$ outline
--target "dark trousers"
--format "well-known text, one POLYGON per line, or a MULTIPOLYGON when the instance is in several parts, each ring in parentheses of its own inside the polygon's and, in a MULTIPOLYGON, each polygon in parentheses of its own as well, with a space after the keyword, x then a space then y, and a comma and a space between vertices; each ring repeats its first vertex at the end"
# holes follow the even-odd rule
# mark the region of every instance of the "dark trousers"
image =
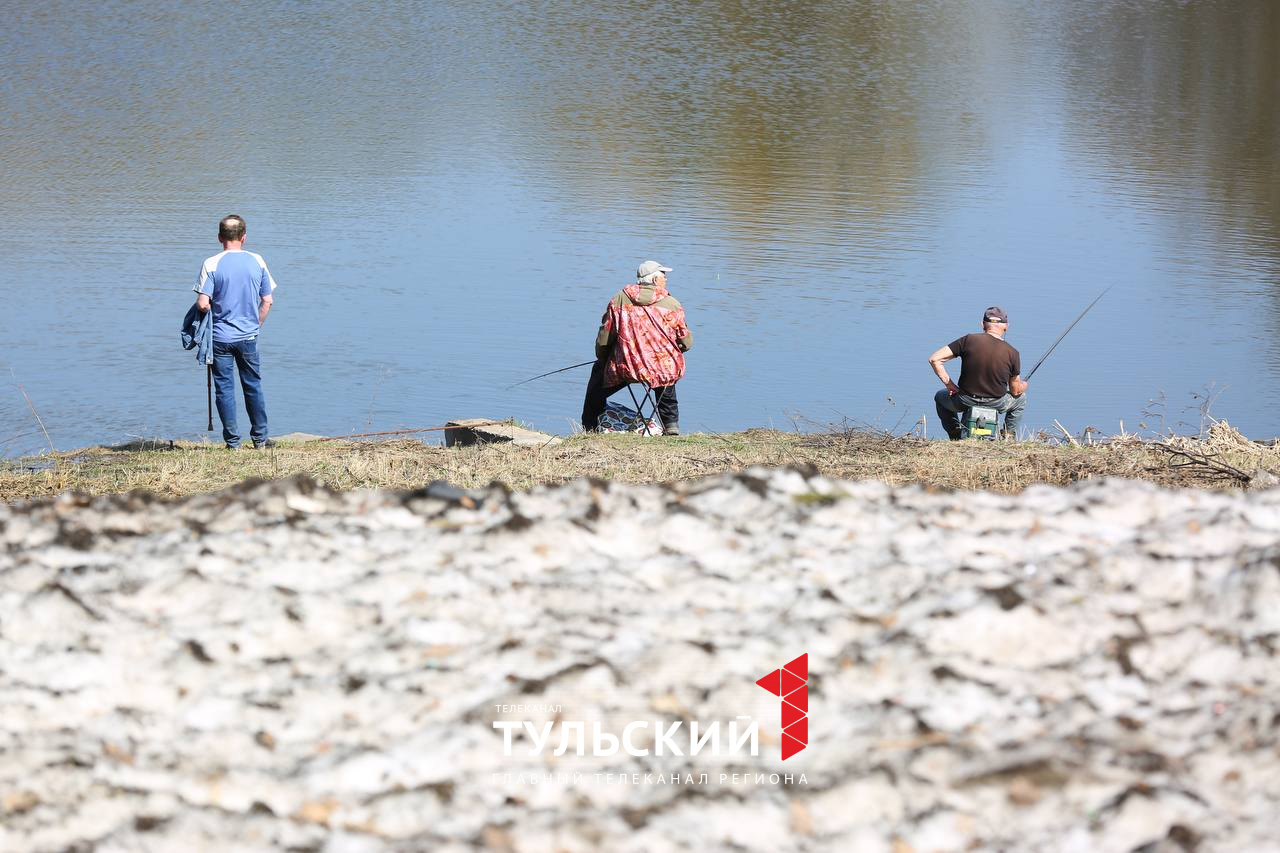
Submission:
MULTIPOLYGON (((606 388, 603 383, 605 359, 598 359, 594 365, 587 385, 582 414, 582 424, 585 431, 597 431, 599 415, 605 410, 608 397, 627 386, 619 385, 606 388)), ((653 389, 654 396, 657 400, 657 411, 660 422, 665 426, 678 423, 678 403, 675 384, 666 387, 653 389)))
POLYGON ((960 393, 952 395, 944 388, 935 394, 936 411, 949 438, 953 440, 964 438, 967 434, 962 423, 962 415, 966 409, 976 406, 992 408, 1005 416, 1002 432, 1015 437, 1023 415, 1027 397, 1025 393, 1017 398, 1007 393, 1000 397, 976 397, 960 393))

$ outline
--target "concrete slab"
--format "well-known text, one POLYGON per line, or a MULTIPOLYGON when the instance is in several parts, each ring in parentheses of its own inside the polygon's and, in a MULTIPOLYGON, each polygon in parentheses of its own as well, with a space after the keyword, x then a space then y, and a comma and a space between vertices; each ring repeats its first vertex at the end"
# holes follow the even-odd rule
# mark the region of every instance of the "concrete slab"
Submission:
POLYGON ((302 432, 293 432, 286 434, 272 437, 279 442, 301 443, 306 443, 321 440, 326 437, 302 432))
POLYGON ((445 430, 445 443, 446 447, 465 446, 481 443, 509 443, 519 446, 544 446, 558 444, 563 440, 556 436, 528 429, 508 423, 496 423, 491 419, 460 419, 447 421, 445 425, 459 428, 445 430))

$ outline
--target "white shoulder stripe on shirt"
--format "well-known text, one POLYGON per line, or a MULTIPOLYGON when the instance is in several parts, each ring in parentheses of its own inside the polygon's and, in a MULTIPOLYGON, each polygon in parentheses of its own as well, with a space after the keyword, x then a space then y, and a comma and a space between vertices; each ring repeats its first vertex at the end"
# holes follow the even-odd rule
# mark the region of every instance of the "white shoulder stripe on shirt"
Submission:
POLYGON ((198 275, 197 282, 193 290, 198 293, 204 293, 203 289, 208 277, 216 268, 219 261, 228 252, 224 251, 208 258, 204 262, 198 275))
POLYGON ((249 253, 266 273, 272 292, 276 289, 277 285, 268 268, 262 256, 256 253, 250 252, 249 253))

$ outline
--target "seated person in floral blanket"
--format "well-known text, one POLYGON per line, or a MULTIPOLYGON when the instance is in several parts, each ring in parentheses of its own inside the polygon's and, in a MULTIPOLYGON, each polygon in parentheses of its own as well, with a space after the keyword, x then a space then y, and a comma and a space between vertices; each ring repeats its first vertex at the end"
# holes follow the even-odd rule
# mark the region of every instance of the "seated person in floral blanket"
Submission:
POLYGON ((671 269, 651 260, 640 264, 637 273, 637 281, 617 293, 608 304, 596 339, 596 361, 587 386, 582 415, 583 430, 597 431, 599 415, 605 410, 607 398, 630 383, 645 382, 653 389, 664 435, 679 435, 678 404, 675 385, 685 372, 685 354, 692 346, 692 335, 687 325, 683 306, 666 290, 666 275, 671 269))

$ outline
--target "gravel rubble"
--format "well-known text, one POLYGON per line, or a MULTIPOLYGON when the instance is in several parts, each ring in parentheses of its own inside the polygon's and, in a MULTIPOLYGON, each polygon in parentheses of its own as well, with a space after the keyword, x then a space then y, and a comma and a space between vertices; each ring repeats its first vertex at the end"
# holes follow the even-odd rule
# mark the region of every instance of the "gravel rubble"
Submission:
POLYGON ((73 495, 0 510, 0 851, 465 850, 1141 851, 1280 850, 1280 489, 1227 495, 1109 479, 1002 496, 837 481, 795 470, 753 469, 699 481, 644 487, 587 480, 520 493, 434 485, 415 492, 330 492, 305 479, 255 483, 170 504, 141 494, 91 500, 73 495), (727 723, 744 714, 759 722, 759 753, 685 755, 554 755, 563 726, 537 755, 523 735, 507 756, 495 720, 588 721, 618 735, 628 721, 727 723), (784 763, 779 756, 778 700, 753 682, 803 652, 809 655, 809 747, 784 763), (598 783, 595 774, 708 774, 708 784, 598 783), (560 708, 556 713, 504 713, 510 704, 560 708), (771 774, 796 777, 778 784, 750 781, 771 774))

